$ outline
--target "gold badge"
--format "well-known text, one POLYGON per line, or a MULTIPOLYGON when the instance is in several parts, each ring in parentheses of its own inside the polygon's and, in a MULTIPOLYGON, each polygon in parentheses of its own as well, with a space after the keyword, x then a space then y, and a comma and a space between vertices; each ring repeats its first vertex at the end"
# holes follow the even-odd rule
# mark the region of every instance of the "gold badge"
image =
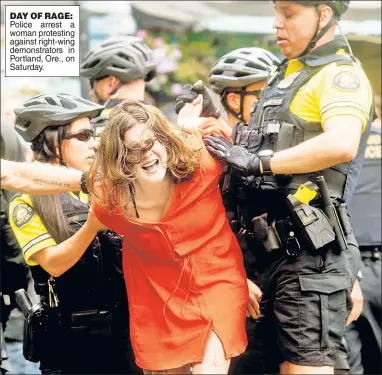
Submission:
POLYGON ((35 213, 32 207, 29 205, 25 203, 20 203, 14 208, 13 215, 13 220, 15 224, 18 228, 20 228, 26 224, 31 220, 35 213))
POLYGON ((358 76, 352 72, 348 71, 342 71, 336 75, 333 81, 333 86, 340 89, 340 90, 347 91, 356 91, 360 89, 360 82, 358 76))
POLYGON ((280 82, 279 83, 277 86, 277 88, 284 89, 290 87, 292 84, 301 73, 301 71, 299 71, 291 74, 280 82))

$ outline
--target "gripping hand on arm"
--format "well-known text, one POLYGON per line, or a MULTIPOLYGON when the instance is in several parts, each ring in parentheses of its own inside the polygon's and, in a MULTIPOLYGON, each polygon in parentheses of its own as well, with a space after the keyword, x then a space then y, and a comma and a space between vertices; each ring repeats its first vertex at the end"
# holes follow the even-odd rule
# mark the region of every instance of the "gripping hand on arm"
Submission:
POLYGON ((227 164, 232 168, 237 170, 247 175, 260 176, 261 174, 260 159, 254 154, 249 153, 245 148, 239 146, 233 145, 230 141, 225 138, 221 136, 215 135, 202 137, 207 149, 213 156, 227 164))

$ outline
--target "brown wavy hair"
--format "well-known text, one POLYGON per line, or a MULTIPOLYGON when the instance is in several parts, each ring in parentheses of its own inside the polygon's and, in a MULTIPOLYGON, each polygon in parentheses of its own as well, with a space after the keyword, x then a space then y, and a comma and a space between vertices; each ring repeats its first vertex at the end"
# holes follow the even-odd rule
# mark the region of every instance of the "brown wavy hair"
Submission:
POLYGON ((121 214, 129 202, 134 200, 134 181, 136 177, 134 170, 134 165, 139 164, 146 151, 150 150, 157 139, 167 150, 167 172, 173 183, 181 183, 190 179, 195 171, 200 165, 200 147, 196 148, 192 143, 189 136, 182 132, 179 127, 169 122, 160 110, 152 106, 136 100, 125 100, 113 109, 110 114, 109 120, 102 132, 98 152, 89 173, 87 184, 89 192, 99 198, 98 192, 103 191, 100 204, 108 210, 121 209, 121 214), (137 123, 144 124, 155 136, 142 139, 140 142, 124 142, 125 132, 137 123))

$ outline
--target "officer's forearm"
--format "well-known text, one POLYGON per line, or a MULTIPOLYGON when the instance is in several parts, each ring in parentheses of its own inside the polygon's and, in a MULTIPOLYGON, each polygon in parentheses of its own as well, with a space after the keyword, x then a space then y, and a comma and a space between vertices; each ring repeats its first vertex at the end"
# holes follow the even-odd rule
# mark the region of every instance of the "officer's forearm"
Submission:
POLYGON ((341 144, 341 136, 336 137, 330 132, 320 135, 289 149, 275 153, 271 161, 271 169, 274 174, 296 174, 313 172, 321 170, 343 162, 351 161, 355 156, 349 147, 345 147, 346 145, 341 144))
POLYGON ((64 167, 40 163, 14 162, 1 159, 1 188, 17 192, 39 195, 73 191, 80 191, 80 181, 82 172, 77 170, 71 169, 64 167))
POLYGON ((88 247, 98 232, 86 222, 78 232, 77 232, 71 237, 65 241, 53 247, 49 247, 38 252, 34 256, 34 260, 43 268, 54 277, 58 277, 60 276, 69 269, 76 264, 88 247))

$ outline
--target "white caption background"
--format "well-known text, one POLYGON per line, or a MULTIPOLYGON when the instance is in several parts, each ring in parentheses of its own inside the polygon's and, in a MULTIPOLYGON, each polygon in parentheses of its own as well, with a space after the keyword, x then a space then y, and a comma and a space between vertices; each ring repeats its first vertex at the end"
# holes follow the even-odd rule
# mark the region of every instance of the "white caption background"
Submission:
POLYGON ((14 77, 68 77, 79 76, 80 53, 79 48, 79 6, 5 6, 5 76, 14 77))

